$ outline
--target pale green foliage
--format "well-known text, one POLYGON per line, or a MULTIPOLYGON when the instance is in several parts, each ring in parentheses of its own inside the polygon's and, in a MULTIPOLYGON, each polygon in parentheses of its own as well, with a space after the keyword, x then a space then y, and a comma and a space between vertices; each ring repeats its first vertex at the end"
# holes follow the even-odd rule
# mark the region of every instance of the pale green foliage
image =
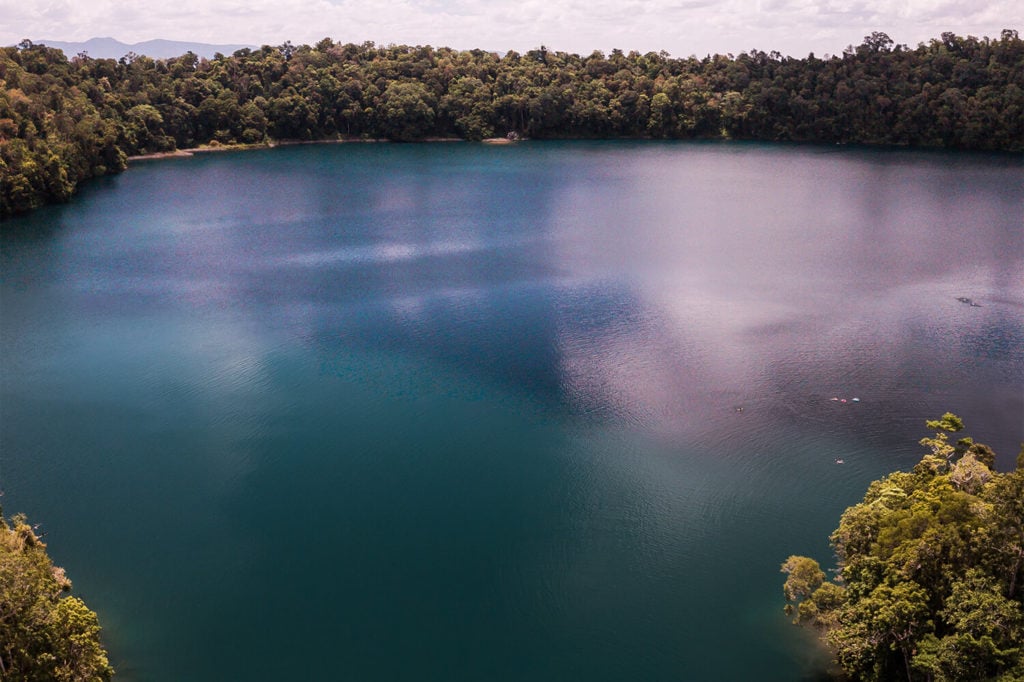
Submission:
MULTIPOLYGON (((821 570, 817 561, 806 557, 792 555, 781 565, 781 572, 788 574, 783 588, 787 602, 794 602, 798 604, 798 608, 821 586, 825 579, 825 573, 821 570)), ((804 613, 798 610, 798 616, 794 622, 801 622, 805 620, 813 620, 814 614, 810 612, 804 613)), ((792 611, 788 608, 787 613, 792 611)))
POLYGON ((109 679, 113 672, 108 665, 106 654, 99 640, 100 628, 97 615, 86 606, 84 602, 76 597, 69 596, 58 600, 49 620, 53 660, 55 664, 54 677, 62 682, 109 679))
POLYGON ((928 437, 921 439, 920 444, 928 447, 931 451, 931 455, 937 459, 940 467, 955 453, 956 448, 949 443, 947 434, 942 432, 937 432, 934 437, 928 437))
POLYGON ((926 424, 927 428, 935 430, 942 430, 950 432, 958 432, 964 429, 964 425, 962 419, 950 412, 943 414, 941 418, 937 420, 926 420, 926 424))
POLYGON ((15 517, 11 526, 0 515, 0 680, 7 682, 23 681, 42 682, 101 682, 112 678, 113 672, 99 638, 100 628, 96 614, 77 598, 63 595, 72 588, 62 569, 53 566, 42 543, 22 517, 15 517))
POLYGON ((797 601, 810 596, 824 582, 825 574, 820 568, 818 562, 809 558, 795 555, 790 557, 782 565, 781 571, 788 576, 784 585, 784 591, 787 601, 797 601))
POLYGON ((973 494, 977 493, 992 477, 992 472, 990 468, 977 460, 973 454, 969 452, 953 465, 950 472, 950 480, 957 489, 973 494))

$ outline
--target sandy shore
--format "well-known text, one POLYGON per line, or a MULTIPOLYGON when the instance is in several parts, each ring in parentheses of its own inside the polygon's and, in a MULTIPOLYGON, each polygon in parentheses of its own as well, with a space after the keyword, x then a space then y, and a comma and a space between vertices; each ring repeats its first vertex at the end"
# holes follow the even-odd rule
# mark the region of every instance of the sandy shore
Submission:
POLYGON ((127 157, 128 162, 160 159, 180 157, 191 157, 194 150, 176 150, 169 152, 163 152, 131 156, 127 157))
POLYGON ((216 145, 197 147, 171 151, 131 156, 127 158, 128 162, 185 157, 190 157, 196 154, 228 152, 270 148, 282 144, 290 144, 286 142, 276 142, 274 143, 216 145))
MULTIPOLYGON (((308 140, 276 140, 268 143, 219 145, 198 147, 172 151, 130 156, 126 159, 130 162, 187 157, 197 154, 239 151, 258 149, 267 149, 282 146, 338 144, 389 143, 393 141, 385 138, 346 138, 342 139, 308 140)), ((464 142, 463 138, 447 137, 430 137, 415 141, 416 143, 459 142, 464 142)), ((506 144, 511 142, 504 138, 494 138, 482 141, 489 144, 506 144)))
POLYGON ((367 139, 357 138, 355 139, 302 140, 280 140, 267 143, 218 145, 197 147, 171 151, 131 156, 127 158, 128 162, 188 157, 198 154, 228 152, 242 151, 258 149, 268 149, 280 146, 309 145, 352 143, 377 143, 390 141, 385 139, 367 139))

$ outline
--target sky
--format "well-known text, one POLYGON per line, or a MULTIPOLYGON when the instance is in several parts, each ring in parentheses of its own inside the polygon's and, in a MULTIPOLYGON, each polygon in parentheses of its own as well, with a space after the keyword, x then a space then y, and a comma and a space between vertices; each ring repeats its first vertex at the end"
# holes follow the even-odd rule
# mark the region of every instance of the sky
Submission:
POLYGON ((550 49, 587 55, 596 50, 665 51, 676 57, 737 53, 757 49, 797 57, 840 53, 849 45, 857 45, 874 30, 887 33, 895 42, 915 46, 945 32, 997 38, 1004 27, 1024 32, 1024 1, 1015 0, 0 0, 0 44, 12 45, 23 40, 83 41, 93 37, 111 37, 126 43, 162 39, 221 44, 313 44, 326 36, 341 42, 446 46, 458 49, 515 50, 522 52, 544 45, 550 49))

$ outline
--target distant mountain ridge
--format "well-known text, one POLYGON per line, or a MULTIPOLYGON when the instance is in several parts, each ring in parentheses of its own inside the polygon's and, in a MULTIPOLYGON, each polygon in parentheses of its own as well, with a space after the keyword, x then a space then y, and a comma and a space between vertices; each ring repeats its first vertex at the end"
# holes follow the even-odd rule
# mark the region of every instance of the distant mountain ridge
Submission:
POLYGON ((190 51, 200 57, 211 58, 217 53, 229 55, 240 49, 247 48, 256 49, 254 45, 230 44, 212 44, 156 39, 133 44, 128 44, 109 37, 104 38, 92 38, 84 42, 68 42, 52 40, 33 40, 37 44, 43 44, 49 47, 61 49, 68 58, 83 52, 94 58, 109 58, 118 59, 131 52, 157 59, 161 59, 180 56, 190 51))

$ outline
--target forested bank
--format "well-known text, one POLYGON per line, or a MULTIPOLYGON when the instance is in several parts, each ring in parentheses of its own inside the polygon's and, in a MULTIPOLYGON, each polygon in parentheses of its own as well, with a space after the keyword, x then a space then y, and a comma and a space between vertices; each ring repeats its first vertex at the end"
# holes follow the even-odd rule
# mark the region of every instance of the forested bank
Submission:
POLYGON ((961 431, 963 422, 949 412, 940 419, 926 422, 937 433, 920 441, 930 450, 911 472, 897 472, 871 484, 862 502, 847 509, 831 539, 839 565, 834 580, 828 580, 815 559, 793 555, 784 563, 786 607, 797 623, 815 627, 835 654, 838 665, 854 680, 906 680, 910 682, 963 682, 989 680, 1008 682, 1024 679, 1024 444, 1014 472, 994 472, 995 456, 991 449, 968 438, 951 443, 948 434, 961 431))
POLYGON ((9 523, 0 509, 0 680, 19 681, 77 681, 104 682, 114 675, 99 637, 100 628, 96 614, 79 599, 66 594, 72 587, 62 568, 54 566, 35 528, 27 523, 24 517, 16 516, 9 523))
POLYGON ((119 60, 93 59, 84 53, 69 59, 59 50, 27 42, 0 50, 0 218, 50 202, 67 200, 82 180, 125 169, 127 156, 214 144, 258 143, 286 139, 386 138, 403 141, 450 135, 472 140, 511 134, 533 138, 715 138, 918 146, 986 150, 1024 151, 1024 43, 1015 30, 1004 30, 998 39, 961 37, 949 33, 911 49, 878 32, 838 56, 797 59, 755 50, 737 55, 673 58, 664 53, 567 54, 540 48, 520 55, 423 47, 339 44, 325 38, 314 46, 267 46, 206 60, 191 54, 163 61, 130 54, 119 60))

